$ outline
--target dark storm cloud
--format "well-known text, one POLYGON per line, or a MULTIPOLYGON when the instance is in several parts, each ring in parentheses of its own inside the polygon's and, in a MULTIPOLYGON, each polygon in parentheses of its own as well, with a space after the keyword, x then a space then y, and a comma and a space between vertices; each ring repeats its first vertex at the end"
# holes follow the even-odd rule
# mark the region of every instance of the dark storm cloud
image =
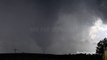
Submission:
POLYGON ((95 45, 92 45, 90 42, 89 38, 87 37, 89 28, 93 25, 94 19, 97 17, 99 17, 103 19, 103 21, 106 21, 106 9, 107 1, 105 0, 0 0, 0 40, 0 52, 13 52, 13 49, 16 48, 20 51, 17 52, 39 52, 44 53, 42 52, 51 53, 60 54, 71 53, 75 53, 78 51, 94 51, 95 47, 95 45))

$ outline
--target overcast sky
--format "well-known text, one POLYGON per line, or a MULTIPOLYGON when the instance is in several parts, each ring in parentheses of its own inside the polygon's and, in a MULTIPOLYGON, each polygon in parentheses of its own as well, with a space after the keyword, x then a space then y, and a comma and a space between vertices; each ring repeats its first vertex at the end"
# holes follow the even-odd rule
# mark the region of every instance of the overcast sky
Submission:
POLYGON ((107 1, 105 0, 0 0, 0 53, 14 53, 14 49, 17 49, 17 53, 23 53, 21 52, 30 53, 40 53, 59 54, 67 54, 69 53, 74 54, 78 52, 91 52, 89 53, 95 52, 97 42, 101 39, 105 37, 107 30, 106 21, 107 23, 107 6, 107 1), (101 28, 104 30, 99 29, 98 31, 97 27, 101 28), (97 38, 95 37, 96 35, 97 37, 97 38), (100 32, 102 33, 97 33, 100 32), (94 34, 93 32, 94 30, 94 34), (105 32, 102 32, 103 31, 105 32))

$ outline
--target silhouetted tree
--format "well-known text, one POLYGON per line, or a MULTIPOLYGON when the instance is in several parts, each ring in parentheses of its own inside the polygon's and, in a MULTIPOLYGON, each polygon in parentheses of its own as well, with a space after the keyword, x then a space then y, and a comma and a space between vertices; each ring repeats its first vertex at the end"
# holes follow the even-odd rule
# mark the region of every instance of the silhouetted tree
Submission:
POLYGON ((106 49, 107 45, 107 38, 105 38, 97 43, 96 52, 97 54, 102 55, 103 54, 105 49, 106 49))

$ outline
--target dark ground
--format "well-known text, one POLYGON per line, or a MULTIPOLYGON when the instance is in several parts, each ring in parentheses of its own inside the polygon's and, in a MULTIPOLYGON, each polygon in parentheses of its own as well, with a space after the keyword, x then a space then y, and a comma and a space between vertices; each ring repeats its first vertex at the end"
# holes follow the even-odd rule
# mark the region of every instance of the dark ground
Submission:
POLYGON ((92 54, 94 55, 88 54, 89 55, 83 54, 78 54, 72 55, 70 54, 66 55, 68 54, 64 55, 58 55, 44 54, 36 54, 22 53, 16 53, 12 54, 0 54, 0 59, 3 60, 102 60, 102 59, 100 55, 92 54))

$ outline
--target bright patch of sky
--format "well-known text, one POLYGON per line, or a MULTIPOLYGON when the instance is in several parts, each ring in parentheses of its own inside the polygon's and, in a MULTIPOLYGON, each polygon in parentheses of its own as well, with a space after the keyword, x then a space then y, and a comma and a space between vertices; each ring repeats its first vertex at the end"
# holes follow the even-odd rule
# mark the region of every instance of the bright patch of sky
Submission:
POLYGON ((98 18, 97 19, 92 27, 90 27, 89 33, 89 37, 90 37, 93 43, 98 43, 98 42, 106 37, 107 37, 107 25, 105 23, 104 25, 102 19, 98 18))

